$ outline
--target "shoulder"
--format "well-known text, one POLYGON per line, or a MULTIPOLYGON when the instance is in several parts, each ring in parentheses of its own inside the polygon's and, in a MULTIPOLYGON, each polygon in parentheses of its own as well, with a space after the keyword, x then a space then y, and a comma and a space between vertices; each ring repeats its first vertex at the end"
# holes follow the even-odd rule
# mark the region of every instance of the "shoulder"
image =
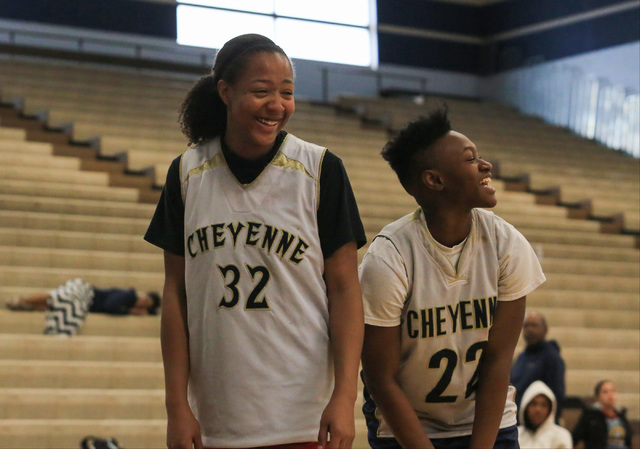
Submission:
POLYGON ((296 152, 294 151, 309 152, 318 155, 318 154, 322 155, 326 151, 325 147, 306 141, 290 133, 287 133, 281 146, 281 150, 287 152, 296 152))
POLYGON ((544 346, 547 351, 552 353, 559 354, 560 352, 560 347, 559 343, 555 340, 546 340, 544 346))
POLYGON ((568 449, 572 447, 572 438, 571 434, 568 429, 558 425, 554 424, 553 423, 553 427, 555 436, 555 443, 554 447, 561 448, 566 448, 568 449))
POLYGON ((390 223, 383 228, 378 235, 379 236, 384 237, 393 241, 400 240, 411 236, 420 225, 421 221, 422 213, 421 209, 417 209, 417 210, 402 217, 393 222, 390 223))
POLYGON ((220 142, 220 137, 216 137, 216 138, 194 146, 190 147, 184 152, 180 158, 180 175, 184 178, 193 171, 197 171, 201 169, 211 168, 216 165, 222 162, 222 154, 220 142))
POLYGON ((519 231, 511 224, 504 219, 493 212, 485 209, 478 208, 474 209, 475 219, 478 224, 483 225, 487 228, 487 231, 494 230, 494 235, 499 239, 504 238, 508 238, 513 235, 521 235, 519 231))
POLYGON ((303 166, 306 172, 316 180, 322 172, 321 167, 327 151, 324 147, 305 141, 288 132, 281 146, 280 151, 275 157, 273 163, 282 167, 302 170, 303 166))

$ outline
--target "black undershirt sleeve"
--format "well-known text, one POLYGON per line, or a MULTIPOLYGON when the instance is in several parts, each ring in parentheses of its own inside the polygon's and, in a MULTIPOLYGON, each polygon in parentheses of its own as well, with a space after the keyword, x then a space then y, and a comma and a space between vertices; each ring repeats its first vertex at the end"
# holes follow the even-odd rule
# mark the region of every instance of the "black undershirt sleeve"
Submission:
POLYGON ((344 166, 340 158, 327 150, 323 159, 320 180, 320 198, 317 216, 320 240, 323 253, 325 259, 329 257, 344 244, 355 241, 360 249, 366 242, 366 234, 359 213, 356 201, 344 166))
POLYGON ((156 210, 144 237, 145 240, 154 245, 175 255, 184 256, 184 204, 182 199, 180 177, 179 173, 181 157, 177 157, 171 164, 168 170, 165 184, 159 201, 156 210))

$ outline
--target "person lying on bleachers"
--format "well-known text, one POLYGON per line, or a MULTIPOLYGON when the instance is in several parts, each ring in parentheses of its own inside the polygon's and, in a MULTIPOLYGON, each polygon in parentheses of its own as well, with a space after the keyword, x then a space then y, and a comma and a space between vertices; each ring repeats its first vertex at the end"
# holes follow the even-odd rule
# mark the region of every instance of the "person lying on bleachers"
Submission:
MULTIPOLYGON (((115 315, 136 315, 140 316, 149 315, 157 315, 160 304, 160 295, 156 292, 147 292, 141 295, 133 288, 126 289, 122 288, 111 288, 103 289, 91 286, 93 293, 93 297, 88 311, 92 313, 103 313, 115 315)), ((44 292, 22 297, 13 298, 6 303, 7 308, 14 311, 44 311, 48 310, 51 296, 51 292, 44 292)))

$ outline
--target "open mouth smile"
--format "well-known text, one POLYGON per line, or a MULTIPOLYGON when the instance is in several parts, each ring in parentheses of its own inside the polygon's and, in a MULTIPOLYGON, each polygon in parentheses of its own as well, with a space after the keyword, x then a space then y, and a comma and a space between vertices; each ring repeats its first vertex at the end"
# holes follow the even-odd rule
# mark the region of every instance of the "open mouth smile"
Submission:
POLYGON ((279 122, 281 120, 275 120, 260 118, 255 119, 262 124, 263 124, 267 126, 272 126, 270 127, 276 126, 279 122))

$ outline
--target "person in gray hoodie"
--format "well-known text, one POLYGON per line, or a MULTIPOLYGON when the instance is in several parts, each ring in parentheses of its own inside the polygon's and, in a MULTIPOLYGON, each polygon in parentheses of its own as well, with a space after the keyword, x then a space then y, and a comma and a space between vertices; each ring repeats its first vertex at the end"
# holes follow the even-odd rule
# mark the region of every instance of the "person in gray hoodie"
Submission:
POLYGON ((518 428, 519 436, 519 442, 521 449, 569 449, 573 447, 571 433, 566 429, 554 423, 554 418, 557 405, 555 396, 550 388, 543 381, 535 381, 527 388, 522 397, 521 406, 519 410, 519 418, 520 424, 518 428))

